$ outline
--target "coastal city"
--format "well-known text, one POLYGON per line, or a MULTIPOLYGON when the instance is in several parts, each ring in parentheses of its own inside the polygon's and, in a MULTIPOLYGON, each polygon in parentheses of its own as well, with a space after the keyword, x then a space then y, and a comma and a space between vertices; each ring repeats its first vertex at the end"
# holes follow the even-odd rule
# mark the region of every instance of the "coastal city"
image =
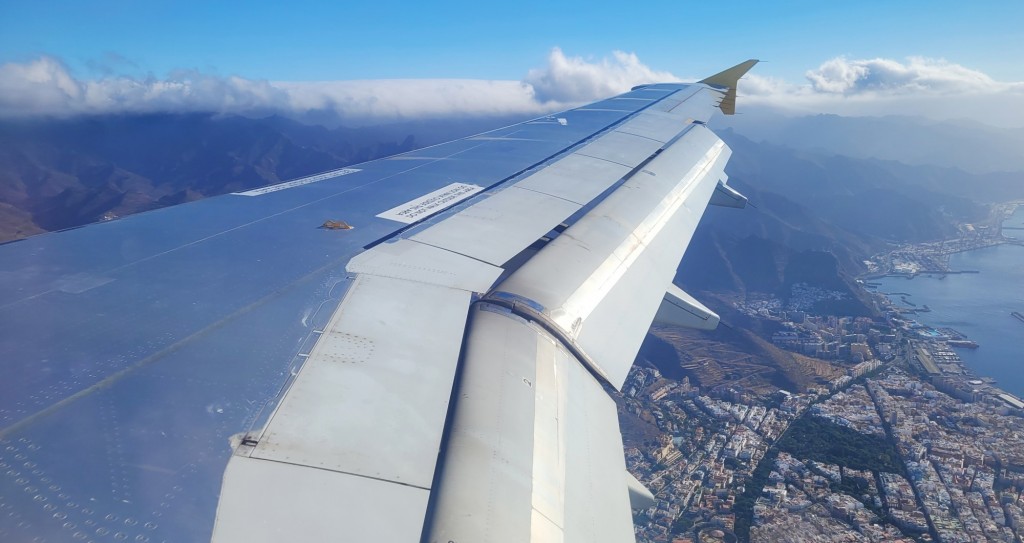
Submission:
POLYGON ((987 220, 977 223, 966 223, 958 226, 959 235, 953 238, 932 242, 903 245, 889 252, 878 255, 865 263, 869 271, 867 278, 887 276, 900 276, 913 277, 920 274, 935 274, 942 275, 968 273, 977 273, 977 270, 954 270, 950 268, 948 258, 952 254, 979 249, 1001 244, 1024 245, 1024 241, 1004 230, 1018 232, 1021 228, 1014 226, 1008 227, 1003 224, 1022 204, 1015 201, 1007 203, 993 205, 987 220))
MULTIPOLYGON (((847 317, 814 314, 810 309, 817 301, 841 298, 843 293, 797 284, 786 302, 769 296, 733 302, 739 313, 772 324, 771 345, 806 360, 819 360, 830 369, 815 372, 815 383, 800 391, 732 386, 703 387, 687 378, 669 378, 654 365, 637 362, 619 400, 628 468, 657 497, 656 505, 635 512, 637 541, 684 543, 730 541, 1024 542, 1024 403, 992 379, 972 373, 956 352, 978 346, 955 329, 934 329, 914 319, 923 308, 908 308, 898 294, 872 292, 870 275, 859 282, 882 317, 847 317)), ((873 274, 948 269, 934 245, 876 259, 889 265, 873 274)))

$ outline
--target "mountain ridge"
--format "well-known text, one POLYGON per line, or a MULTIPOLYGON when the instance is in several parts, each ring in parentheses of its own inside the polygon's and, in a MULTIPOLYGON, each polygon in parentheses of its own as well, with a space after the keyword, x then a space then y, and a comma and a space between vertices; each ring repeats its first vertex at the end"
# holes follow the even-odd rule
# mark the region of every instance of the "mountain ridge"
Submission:
MULTIPOLYGON (((220 194, 239 191, 402 152, 444 139, 466 136, 517 120, 505 118, 440 120, 357 128, 327 128, 272 116, 261 119, 209 114, 150 114, 0 122, 0 241, 71 227, 220 194)), ((975 219, 986 213, 986 201, 1013 196, 1024 198, 1024 183, 1013 184, 997 174, 978 174, 933 166, 915 166, 871 158, 855 158, 751 140, 732 127, 717 131, 734 151, 727 170, 733 186, 748 196, 756 208, 742 211, 709 209, 696 232, 677 280, 695 291, 766 292, 786 297, 796 275, 820 279, 821 286, 853 291, 850 278, 863 270, 863 260, 897 242, 922 242, 956 234, 956 223, 975 219), (829 267, 834 277, 818 277, 800 268, 808 261, 829 267)))
POLYGON ((851 157, 898 161, 910 165, 925 165, 957 168, 970 173, 1024 173, 1024 156, 1019 151, 1024 145, 1024 128, 1007 128, 990 126, 970 119, 952 120, 935 120, 906 115, 868 116, 855 117, 827 114, 793 116, 765 107, 753 107, 740 117, 722 117, 714 119, 711 124, 716 128, 731 128, 756 142, 771 142, 797 149, 815 151, 822 154, 839 154, 851 157))

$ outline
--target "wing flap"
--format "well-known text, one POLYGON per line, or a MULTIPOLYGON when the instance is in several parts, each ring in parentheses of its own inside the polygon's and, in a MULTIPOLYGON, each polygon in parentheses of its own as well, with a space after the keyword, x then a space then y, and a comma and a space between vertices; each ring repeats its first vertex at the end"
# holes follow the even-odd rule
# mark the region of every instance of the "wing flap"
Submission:
POLYGON ((674 284, 670 284, 654 320, 661 323, 678 326, 704 330, 714 330, 720 322, 720 316, 710 310, 694 298, 674 284))
POLYGON ((596 379, 548 333, 500 308, 479 303, 473 311, 462 374, 439 483, 434 490, 428 542, 473 541, 484 543, 535 541, 570 541, 621 542, 631 540, 633 532, 622 447, 615 405, 596 379))
POLYGON ((743 195, 733 188, 727 185, 725 181, 720 181, 709 204, 723 207, 742 208, 746 206, 748 199, 743 195))
MULTIPOLYGON (((455 254, 447 269, 429 269, 438 258, 428 253, 425 261, 406 260, 411 270, 428 269, 420 278, 399 278, 360 273, 261 434, 247 437, 229 461, 223 482, 213 541, 239 541, 252 536, 258 541, 278 541, 308 533, 299 540, 318 540, 331 533, 342 533, 345 540, 377 540, 384 533, 394 533, 394 541, 413 541, 421 533, 427 499, 434 476, 472 292, 448 286, 467 283, 460 273, 474 274, 455 258, 480 264, 455 254), (438 278, 443 284, 429 284, 430 278, 438 278), (390 525, 378 534, 381 523, 390 525)), ((389 261, 387 243, 367 252, 385 252, 378 260, 389 261)), ((387 274, 392 266, 370 268, 387 274)))
POLYGON ((368 478, 284 463, 249 458, 233 457, 224 474, 224 486, 213 535, 215 541, 259 543, 277 543, 283 541, 322 541, 334 539, 340 541, 418 541, 422 528, 422 513, 426 508, 430 491, 413 487, 393 484, 368 478), (403 513, 389 515, 385 523, 379 516, 382 503, 390 510, 403 513))
POLYGON ((430 487, 437 456, 422 452, 438 449, 461 343, 470 296, 466 291, 408 281, 364 275, 358 278, 272 417, 252 453, 252 457, 365 476, 423 488, 430 487), (354 416, 371 412, 374 416, 354 416))
POLYGON ((693 125, 691 129, 630 178, 603 201, 499 285, 493 298, 512 300, 534 316, 548 323, 569 343, 579 349, 580 355, 615 387, 621 386, 704 210, 724 171, 730 152, 723 142, 703 126, 693 125))

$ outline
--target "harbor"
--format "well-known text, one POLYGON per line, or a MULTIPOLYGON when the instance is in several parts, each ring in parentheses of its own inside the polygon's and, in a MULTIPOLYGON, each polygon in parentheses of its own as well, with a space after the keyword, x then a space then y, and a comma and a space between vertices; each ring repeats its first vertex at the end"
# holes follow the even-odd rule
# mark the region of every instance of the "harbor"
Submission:
MULTIPOLYGON (((941 351, 955 350, 959 361, 953 365, 969 368, 974 376, 990 376, 998 380, 1003 391, 1024 397, 1024 375, 1019 370, 1024 333, 1024 291, 1020 290, 1021 271, 1024 267, 1024 250, 1012 242, 996 245, 951 255, 947 263, 953 269, 981 271, 977 274, 955 274, 943 278, 921 274, 900 277, 864 278, 862 282, 872 290, 887 297, 891 302, 887 309, 907 322, 909 336, 923 344, 933 343, 944 347, 941 351)), ((904 247, 898 251, 909 258, 890 260, 892 253, 875 257, 876 273, 884 270, 886 262, 893 262, 907 268, 923 262, 913 256, 927 251, 904 247)), ((1005 218, 1007 226, 1024 226, 1024 207, 1016 209, 1012 217, 1004 217, 1010 211, 1007 207, 993 214, 996 219, 1005 218)), ((989 227, 987 236, 998 234, 989 227)), ((940 370, 939 377, 957 375, 944 373, 940 370)))

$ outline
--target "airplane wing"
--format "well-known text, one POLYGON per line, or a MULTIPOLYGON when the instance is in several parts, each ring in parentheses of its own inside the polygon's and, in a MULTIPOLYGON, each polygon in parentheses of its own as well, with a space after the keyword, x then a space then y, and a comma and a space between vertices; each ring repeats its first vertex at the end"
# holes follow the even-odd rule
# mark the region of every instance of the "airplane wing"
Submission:
POLYGON ((0 535, 3 541, 407 541, 632 541, 631 509, 652 497, 626 470, 614 404, 606 391, 621 386, 653 319, 712 329, 718 317, 670 282, 707 204, 741 207, 746 200, 725 183, 729 148, 703 125, 717 108, 732 113, 737 81, 751 61, 695 84, 648 84, 616 97, 468 138, 263 188, 208 199, 0 246, 0 535))

